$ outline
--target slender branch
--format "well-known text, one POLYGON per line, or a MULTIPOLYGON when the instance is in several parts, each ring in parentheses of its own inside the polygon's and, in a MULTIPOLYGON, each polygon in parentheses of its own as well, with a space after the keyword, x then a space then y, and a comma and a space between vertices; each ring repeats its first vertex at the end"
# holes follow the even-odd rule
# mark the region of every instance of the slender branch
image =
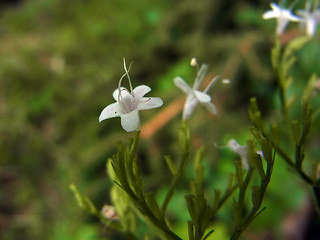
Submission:
POLYGON ((183 154, 182 159, 180 163, 179 169, 176 175, 175 174, 170 185, 169 189, 166 194, 165 199, 161 207, 161 211, 162 217, 164 217, 168 204, 173 195, 175 188, 178 182, 179 182, 183 175, 186 167, 189 155, 189 151, 188 151, 183 154))

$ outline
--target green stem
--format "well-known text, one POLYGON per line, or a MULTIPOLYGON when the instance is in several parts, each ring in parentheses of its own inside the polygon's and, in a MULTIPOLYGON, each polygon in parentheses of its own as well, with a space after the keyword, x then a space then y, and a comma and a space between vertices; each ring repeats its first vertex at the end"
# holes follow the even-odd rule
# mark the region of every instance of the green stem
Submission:
POLYGON ((269 138, 265 132, 262 132, 261 135, 267 139, 269 139, 273 147, 276 151, 282 158, 291 168, 295 170, 302 179, 302 180, 311 185, 314 185, 314 181, 300 168, 298 168, 294 162, 286 153, 282 148, 271 139, 269 138))
POLYGON ((161 211, 162 217, 164 217, 168 204, 170 201, 174 193, 175 188, 178 182, 179 182, 183 175, 186 167, 189 155, 189 151, 188 151, 183 154, 182 159, 180 163, 179 169, 176 175, 175 174, 170 185, 170 187, 167 193, 166 194, 165 199, 161 207, 161 211))
POLYGON ((144 216, 150 220, 154 227, 155 226, 157 228, 165 235, 166 239, 171 240, 183 240, 171 231, 164 220, 164 219, 159 220, 149 208, 145 200, 146 199, 136 199, 137 196, 133 197, 134 196, 129 195, 134 202, 136 204, 134 204, 144 216))
MULTIPOLYGON (((261 180, 260 189, 260 196, 259 200, 258 205, 254 205, 251 209, 250 213, 246 216, 242 222, 242 223, 235 227, 235 228, 230 238, 230 240, 236 240, 240 237, 242 233, 248 226, 265 208, 259 211, 260 208, 263 200, 266 189, 271 179, 273 169, 274 159, 271 163, 267 164, 266 176, 265 178, 261 180)), ((247 178, 250 181, 252 173, 250 173, 250 169, 244 182, 245 185, 247 178)), ((240 211, 244 210, 243 209, 243 205, 242 207, 240 200, 240 197, 239 196, 239 201, 240 211)), ((246 189, 242 190, 242 185, 240 188, 240 193, 246 189)))

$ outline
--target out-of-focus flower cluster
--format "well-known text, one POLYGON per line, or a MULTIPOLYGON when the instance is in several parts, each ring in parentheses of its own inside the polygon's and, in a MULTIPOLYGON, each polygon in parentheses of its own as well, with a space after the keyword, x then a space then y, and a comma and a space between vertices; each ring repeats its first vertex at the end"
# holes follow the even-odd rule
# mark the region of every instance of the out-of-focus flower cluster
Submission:
POLYGON ((272 9, 267 11, 262 15, 263 19, 267 19, 276 18, 277 22, 276 34, 281 35, 284 31, 290 21, 297 22, 301 23, 306 32, 307 36, 314 36, 316 32, 317 25, 320 21, 320 8, 314 7, 312 9, 311 4, 307 3, 305 9, 300 9, 296 11, 298 17, 292 13, 292 9, 286 8, 281 7, 275 3, 271 3, 270 5, 272 9))

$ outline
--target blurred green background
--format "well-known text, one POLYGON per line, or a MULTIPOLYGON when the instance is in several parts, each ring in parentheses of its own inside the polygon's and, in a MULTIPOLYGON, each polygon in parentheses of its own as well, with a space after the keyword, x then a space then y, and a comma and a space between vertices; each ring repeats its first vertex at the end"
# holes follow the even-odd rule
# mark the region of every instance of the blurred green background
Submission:
MULTIPOLYGON (((257 97, 265 116, 273 116, 278 103, 275 78, 269 59, 274 36, 275 20, 265 21, 260 17, 269 7, 269 1, 263 0, 220 1, 206 0, 138 0, 134 1, 122 0, 113 1, 109 0, 22 0, 20 1, 0 1, 0 231, 1 239, 40 239, 57 240, 126 239, 122 235, 106 228, 79 208, 69 188, 69 183, 74 183, 99 207, 111 202, 108 192, 112 184, 105 172, 106 160, 115 152, 117 140, 125 141, 131 135, 123 131, 118 118, 98 123, 98 116, 104 107, 113 102, 112 95, 123 72, 122 57, 126 58, 128 63, 134 62, 130 73, 134 86, 145 84, 153 87, 150 96, 161 97, 164 101, 164 109, 184 94, 173 85, 173 78, 178 75, 192 83, 196 71, 188 64, 191 58, 196 57, 200 63, 206 63, 210 65, 209 77, 220 75, 231 80, 231 85, 217 84, 212 91, 213 101, 218 107, 219 115, 213 117, 202 108, 198 108, 190 121, 194 149, 203 144, 206 148, 205 158, 207 185, 209 192, 214 188, 223 189, 227 181, 227 173, 233 170, 233 161, 237 156, 227 150, 219 149, 213 145, 225 145, 230 138, 235 138, 242 146, 250 136, 247 129, 250 125, 247 114, 248 99, 253 96, 257 97)), ((266 239, 270 236, 280 239, 287 216, 292 213, 308 200, 304 184, 279 160, 265 202, 267 209, 246 232, 246 239, 266 239)), ((170 178, 162 156, 166 154, 178 155, 176 139, 182 112, 175 112, 152 136, 143 138, 138 149, 147 189, 159 189, 159 198, 170 178)), ((301 53, 295 72, 298 89, 302 89, 311 73, 320 69, 318 62, 320 50, 317 40, 312 40, 301 53)), ((174 229, 182 235, 186 234, 186 221, 188 217, 183 197, 188 188, 188 181, 193 173, 188 172, 169 208, 174 220, 174 229)), ((216 230, 211 239, 225 239, 232 227, 230 200, 212 228, 216 230)), ((142 124, 153 120, 156 114, 164 114, 161 109, 141 112, 142 124)), ((288 40, 304 33, 292 25, 285 36, 288 40)), ((313 146, 318 146, 319 140, 316 134, 312 137, 313 146)), ((319 156, 319 150, 314 147, 311 152, 312 156, 319 156)), ((319 126, 313 129, 319 133, 319 126)))

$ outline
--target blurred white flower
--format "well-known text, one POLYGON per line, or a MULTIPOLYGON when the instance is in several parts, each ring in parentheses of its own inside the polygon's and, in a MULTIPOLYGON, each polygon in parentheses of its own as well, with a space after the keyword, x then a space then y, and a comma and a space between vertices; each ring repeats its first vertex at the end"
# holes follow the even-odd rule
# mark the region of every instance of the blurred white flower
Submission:
POLYGON ((240 156, 242 165, 247 171, 249 168, 248 151, 248 150, 247 146, 240 146, 235 139, 231 139, 230 141, 229 139, 228 146, 230 150, 231 150, 240 156))
POLYGON ((298 10, 297 13, 299 15, 302 17, 301 21, 305 26, 307 35, 310 36, 314 36, 314 35, 316 31, 317 25, 320 21, 320 9, 315 9, 312 13, 308 4, 305 10, 298 10))
MULTIPOLYGON (((145 85, 141 85, 136 87, 137 88, 132 89, 131 81, 124 61, 124 67, 126 72, 119 81, 119 85, 117 89, 113 92, 113 98, 117 101, 111 104, 104 108, 99 117, 99 122, 103 121, 103 120, 115 117, 121 117, 121 124, 124 130, 131 132, 137 129, 140 125, 139 110, 145 110, 159 107, 163 105, 163 102, 161 98, 153 97, 144 97, 145 94, 152 90, 151 88, 145 85), (121 87, 121 80, 127 75, 130 87, 130 91, 123 87, 121 87)), ((130 71, 131 64, 129 68, 130 71)))
POLYGON ((302 19, 292 14, 291 10, 282 8, 275 3, 271 3, 270 5, 272 9, 264 13, 262 17, 265 19, 276 18, 277 20, 277 26, 276 33, 277 35, 281 35, 289 22, 290 21, 298 22, 302 19))
POLYGON ((114 206, 108 205, 104 205, 101 211, 102 215, 107 219, 110 220, 115 221, 119 220, 119 217, 116 210, 114 206))
MULTIPOLYGON (((194 84, 192 89, 181 77, 178 77, 174 78, 174 82, 176 86, 186 93, 187 97, 186 96, 186 101, 184 105, 183 114, 183 120, 185 120, 189 118, 192 114, 196 106, 200 103, 206 107, 208 111, 212 113, 213 114, 217 114, 217 110, 214 104, 212 103, 211 102, 211 97, 206 93, 209 91, 213 84, 218 78, 218 77, 214 78, 206 88, 203 92, 199 91, 198 89, 202 82, 207 71, 208 67, 207 65, 203 64, 197 74, 194 84)), ((196 63, 196 60, 193 59, 191 62, 191 65, 196 63)))

